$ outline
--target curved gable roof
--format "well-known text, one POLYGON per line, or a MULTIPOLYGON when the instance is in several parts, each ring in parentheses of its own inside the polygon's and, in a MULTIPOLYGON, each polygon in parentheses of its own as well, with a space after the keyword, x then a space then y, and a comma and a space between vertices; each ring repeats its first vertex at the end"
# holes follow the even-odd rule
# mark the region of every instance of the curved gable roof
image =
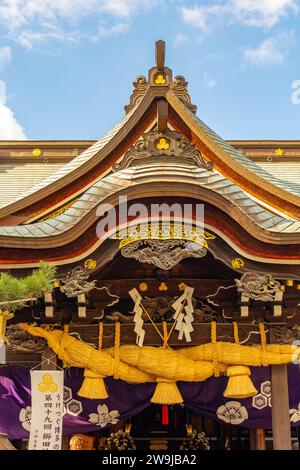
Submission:
MULTIPOLYGON (((169 103, 171 112, 176 114, 176 119, 179 126, 187 126, 192 141, 205 157, 212 161, 220 174, 229 182, 233 183, 235 188, 239 188, 251 200, 249 195, 288 217, 286 218, 272 215, 265 210, 266 215, 261 215, 261 220, 255 222, 259 227, 262 219, 268 220, 277 217, 278 226, 283 233, 298 233, 297 225, 293 219, 300 220, 300 185, 283 181, 269 173, 233 147, 219 136, 195 115, 195 108, 192 104, 187 90, 187 83, 182 76, 172 78, 172 71, 163 65, 161 59, 154 68, 149 71, 148 81, 143 77, 139 77, 134 84, 134 91, 130 101, 130 105, 126 107, 128 113, 115 128, 85 151, 58 170, 23 193, 14 201, 10 204, 0 208, 0 219, 45 198, 57 191, 63 192, 65 186, 81 178, 89 171, 93 169, 109 155, 132 131, 135 126, 142 127, 142 123, 151 105, 158 99, 164 99, 169 103), (159 84, 157 80, 158 74, 161 78, 159 84)), ((20 233, 26 238, 28 233, 35 230, 42 238, 44 229, 50 234, 55 232, 54 228, 43 226, 43 221, 30 225, 25 225, 14 227, 1 227, 2 234, 20 233)), ((95 188, 100 177, 95 175, 95 180, 84 186, 78 202, 74 204, 71 210, 76 208, 88 193, 88 187, 95 188)), ((275 231, 276 224, 270 224, 270 230, 275 231)), ((61 227, 61 221, 58 217, 57 226, 61 227)), ((106 176, 100 182, 108 181, 106 176)), ((184 129, 178 129, 180 133, 184 133, 184 129)), ((59 204, 64 204, 62 199, 59 204)))

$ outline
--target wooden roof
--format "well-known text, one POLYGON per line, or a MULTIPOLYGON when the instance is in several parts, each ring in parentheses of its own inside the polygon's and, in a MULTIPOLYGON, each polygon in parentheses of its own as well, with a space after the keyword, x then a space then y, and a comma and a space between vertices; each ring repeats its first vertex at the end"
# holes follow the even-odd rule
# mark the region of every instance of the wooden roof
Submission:
MULTIPOLYGON (((18 199, 22 199, 27 194, 44 184, 44 180, 49 181, 48 177, 53 174, 97 142, 79 140, 77 141, 0 141, 0 207, 8 206, 18 199), (33 155, 35 149, 41 149, 41 155, 37 157, 33 155)), ((276 178, 292 183, 300 184, 300 141, 260 141, 230 140, 226 141, 240 152, 276 178)))
POLYGON ((148 79, 138 76, 125 116, 118 125, 103 138, 96 142, 0 142, 0 155, 4 163, 13 158, 17 169, 34 164, 41 179, 34 184, 24 187, 24 192, 15 192, 13 201, 6 199, 0 208, 0 247, 7 250, 14 250, 22 247, 23 256, 15 258, 12 252, 6 255, 0 248, 0 266, 35 265, 37 250, 42 250, 44 260, 51 250, 61 247, 61 258, 58 263, 70 263, 74 259, 82 259, 104 242, 88 240, 87 231, 91 230, 96 221, 96 208, 100 202, 115 203, 119 194, 125 194, 133 200, 155 197, 188 197, 214 206, 242 228, 254 239, 267 245, 262 251, 253 250, 251 246, 238 247, 238 235, 235 240, 211 219, 209 226, 247 256, 260 262, 300 263, 300 185, 295 178, 280 178, 280 169, 272 173, 267 170, 269 165, 286 165, 285 156, 295 165, 300 164, 300 142, 257 142, 225 141, 197 117, 187 89, 187 83, 182 76, 173 78, 171 70, 165 67, 163 61, 158 58, 156 66, 149 70, 148 79), (113 172, 113 165, 123 160, 125 154, 145 133, 163 125, 180 133, 204 158, 214 164, 214 169, 198 168, 184 161, 160 158, 144 165, 113 172), (64 258, 63 248, 82 238, 86 237, 85 248, 75 255, 75 245, 64 258), (168 104, 165 116, 158 112, 159 101, 168 104), (42 150, 40 157, 33 157, 34 147, 42 150), (49 174, 43 177, 43 166, 49 167, 49 174), (47 159, 36 164, 36 158, 47 159), (268 245, 275 245, 269 251, 268 245), (278 250, 280 244, 284 250, 278 250))

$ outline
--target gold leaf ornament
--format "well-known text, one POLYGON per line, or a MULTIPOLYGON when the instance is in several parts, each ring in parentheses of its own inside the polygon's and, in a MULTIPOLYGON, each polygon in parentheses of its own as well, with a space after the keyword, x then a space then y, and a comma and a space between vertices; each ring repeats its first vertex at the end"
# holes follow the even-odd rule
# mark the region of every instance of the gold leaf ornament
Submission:
POLYGON ((239 258, 236 258, 231 261, 232 268, 233 267, 235 269, 240 269, 245 266, 245 261, 243 259, 239 258))
POLYGON ((142 292, 146 292, 148 289, 148 284, 145 282, 143 282, 139 284, 139 290, 142 292))
POLYGON ((166 80, 163 74, 158 74, 156 78, 155 79, 155 84, 159 85, 163 85, 166 84, 166 80))
POLYGON ((39 148, 35 148, 34 150, 33 148, 32 155, 35 157, 41 157, 42 153, 42 150, 39 148))
POLYGON ((95 259, 87 259, 84 264, 85 268, 91 270, 95 269, 97 265, 97 263, 95 259))
POLYGON ((158 150, 168 150, 170 146, 170 145, 167 139, 165 138, 160 138, 156 146, 158 150))

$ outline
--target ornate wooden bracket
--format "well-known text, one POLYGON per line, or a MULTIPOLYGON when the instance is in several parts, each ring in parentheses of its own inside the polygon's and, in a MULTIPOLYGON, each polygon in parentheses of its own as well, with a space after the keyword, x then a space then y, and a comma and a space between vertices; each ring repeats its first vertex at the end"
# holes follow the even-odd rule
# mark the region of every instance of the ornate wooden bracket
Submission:
MULTIPOLYGON (((138 140, 125 154, 120 163, 113 165, 112 169, 116 172, 129 167, 136 165, 142 160, 160 157, 170 158, 169 157, 181 159, 186 163, 191 164, 210 171, 213 169, 213 164, 205 160, 201 154, 194 145, 189 143, 180 133, 173 131, 167 129, 165 132, 153 131, 146 133, 142 135, 142 140, 138 140)), ((160 124, 162 127, 165 125, 163 116, 161 117, 160 124)))
POLYGON ((249 317, 249 304, 250 300, 265 303, 271 304, 273 308, 273 317, 277 319, 283 315, 283 292, 280 288, 280 283, 272 278, 270 274, 263 275, 253 272, 248 272, 243 275, 241 279, 236 281, 237 290, 241 295, 241 302, 240 313, 242 318, 249 317))

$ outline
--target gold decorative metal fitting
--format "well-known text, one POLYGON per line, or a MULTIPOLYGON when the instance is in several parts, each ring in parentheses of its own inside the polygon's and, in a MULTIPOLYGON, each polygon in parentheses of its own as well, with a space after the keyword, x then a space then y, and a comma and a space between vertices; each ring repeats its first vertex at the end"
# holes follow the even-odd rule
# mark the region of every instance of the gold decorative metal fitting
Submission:
POLYGON ((155 84, 159 85, 163 85, 166 84, 166 80, 163 74, 158 74, 155 79, 155 84))
POLYGON ((231 264, 234 269, 240 269, 245 266, 245 261, 243 259, 239 258, 234 258, 236 259, 232 259, 231 264))
POLYGON ((164 283, 166 282, 161 282, 161 283, 158 289, 162 292, 162 291, 166 291, 168 290, 168 286, 164 283))
POLYGON ((97 265, 97 263, 95 259, 87 259, 84 264, 85 268, 91 270, 95 269, 97 265))
POLYGON ((42 153, 42 150, 39 148, 35 148, 34 150, 33 148, 32 155, 35 157, 41 157, 42 153))
POLYGON ((294 285, 294 281, 291 279, 286 281, 286 285, 289 287, 292 287, 294 285))
POLYGON ((284 154, 284 150, 280 148, 279 148, 275 150, 275 155, 278 156, 283 156, 284 154))
POLYGON ((179 223, 170 224, 161 222, 151 222, 153 223, 148 223, 130 227, 130 226, 126 229, 120 230, 111 238, 120 240, 119 248, 121 249, 125 246, 140 240, 182 240, 194 243, 204 248, 208 248, 208 240, 214 240, 215 236, 208 232, 191 225, 189 226, 179 223))
POLYGON ((183 282, 179 284, 178 287, 180 291, 184 291, 186 287, 186 284, 183 282))
POLYGON ((148 289, 148 284, 145 282, 141 283, 139 285, 139 290, 142 292, 146 292, 148 289))
POLYGON ((165 138, 160 138, 156 145, 157 149, 160 150, 168 150, 170 146, 170 145, 169 141, 165 138))

